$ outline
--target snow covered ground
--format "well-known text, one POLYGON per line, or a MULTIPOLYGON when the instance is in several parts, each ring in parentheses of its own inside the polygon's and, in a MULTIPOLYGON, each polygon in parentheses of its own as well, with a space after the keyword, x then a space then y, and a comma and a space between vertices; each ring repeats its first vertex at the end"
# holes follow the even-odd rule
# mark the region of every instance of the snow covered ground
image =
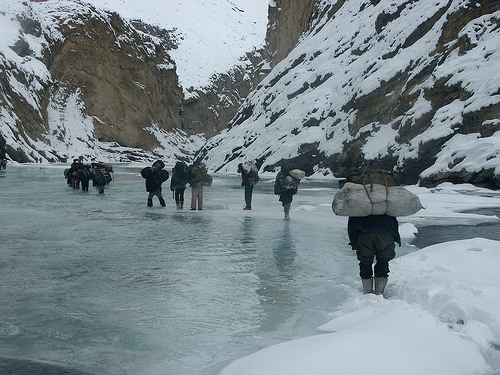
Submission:
MULTIPOLYGON (((500 241, 476 238, 437 244, 401 257, 391 262, 391 273, 385 296, 363 295, 357 289, 332 315, 332 320, 318 328, 321 334, 273 346, 233 362, 222 371, 220 375, 369 374, 397 375, 402 374, 468 374, 500 374, 500 276, 498 272, 500 261, 500 241)), ((495 208, 500 215, 500 194, 466 185, 444 184, 435 189, 409 187, 418 194, 426 209, 412 216, 400 219, 402 236, 408 238, 417 229, 412 225, 432 225, 476 224, 485 220, 499 221, 498 217, 459 213, 479 207, 495 208)))

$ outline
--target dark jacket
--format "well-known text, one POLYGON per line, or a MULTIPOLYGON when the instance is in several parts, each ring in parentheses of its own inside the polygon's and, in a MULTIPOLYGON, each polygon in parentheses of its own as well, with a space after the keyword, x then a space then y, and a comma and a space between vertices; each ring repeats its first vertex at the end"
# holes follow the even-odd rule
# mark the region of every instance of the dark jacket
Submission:
POLYGON ((183 163, 181 162, 177 162, 175 166, 172 170, 171 186, 171 190, 180 189, 186 188, 186 184, 188 183, 187 173, 186 168, 187 170, 187 166, 183 163))
POLYGON ((166 181, 169 177, 169 173, 162 169, 160 169, 155 166, 151 167, 146 167, 141 170, 141 174, 146 180, 146 191, 153 192, 161 188, 161 184, 166 181))
POLYGON ((394 241, 398 243, 401 247, 401 238, 398 229, 399 225, 396 218, 383 214, 385 215, 372 215, 364 217, 349 217, 348 222, 348 233, 350 244, 355 251, 356 248, 358 231, 369 232, 386 233, 390 234, 394 237, 394 241))
POLYGON ((294 178, 289 175, 289 171, 294 168, 286 165, 281 167, 281 171, 277 175, 275 180, 274 189, 274 195, 289 194, 293 194, 297 193, 297 189, 300 182, 300 180, 294 178), (290 180, 288 182, 287 178, 290 180))

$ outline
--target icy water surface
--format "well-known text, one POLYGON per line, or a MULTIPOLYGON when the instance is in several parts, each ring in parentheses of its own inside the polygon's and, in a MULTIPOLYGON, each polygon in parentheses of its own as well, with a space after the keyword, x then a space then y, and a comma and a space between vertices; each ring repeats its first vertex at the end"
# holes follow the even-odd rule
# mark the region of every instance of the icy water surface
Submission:
MULTIPOLYGON (((344 299, 358 273, 356 257, 347 244, 346 219, 333 216, 330 205, 336 189, 334 181, 307 181, 302 184, 292 204, 291 222, 284 222, 281 204, 272 193, 272 178, 262 179, 254 193, 254 211, 243 211, 243 190, 238 176, 214 176, 214 184, 205 190, 204 211, 176 210, 167 180, 164 192, 168 207, 162 209, 155 198, 153 209, 146 207, 147 194, 138 168, 123 166, 116 168, 113 182, 101 196, 91 187, 89 193, 67 187, 63 175, 64 166, 9 166, 0 176, 1 215, 0 220, 0 357, 45 362, 81 372, 115 375, 180 375, 213 374, 229 361, 273 344, 317 333, 315 327, 328 321, 327 315, 344 299)), ((413 249, 400 248, 399 255, 413 249)), ((191 199, 188 187, 185 199, 191 199)))

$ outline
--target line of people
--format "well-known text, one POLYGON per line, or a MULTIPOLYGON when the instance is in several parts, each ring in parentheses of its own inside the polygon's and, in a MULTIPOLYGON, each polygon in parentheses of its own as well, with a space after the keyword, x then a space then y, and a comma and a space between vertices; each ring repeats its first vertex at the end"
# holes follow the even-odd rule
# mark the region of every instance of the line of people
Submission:
MULTIPOLYGON (((389 269, 389 261, 395 257, 395 242, 401 246, 401 240, 398 230, 399 225, 396 218, 386 215, 371 215, 364 217, 349 217, 347 229, 351 247, 355 250, 359 261, 360 276, 364 293, 383 294, 388 279, 389 269)), ((184 162, 177 162, 172 171, 172 177, 170 186, 178 209, 183 209, 184 201, 184 193, 188 182, 192 189, 191 210, 203 210, 203 187, 211 185, 212 179, 208 174, 206 168, 198 162, 188 167, 184 162)), ((291 205, 294 196, 297 192, 301 180, 306 174, 289 163, 285 163, 275 178, 274 187, 274 194, 278 195, 284 211, 284 220, 289 222, 291 205)), ((165 164, 161 161, 157 161, 150 167, 145 168, 140 172, 146 180, 146 189, 149 193, 147 206, 152 206, 152 199, 156 194, 162 206, 166 205, 162 195, 161 184, 169 178, 168 172, 163 170, 165 164)), ((244 210, 252 210, 252 197, 254 186, 259 182, 258 169, 252 161, 238 164, 238 171, 241 175, 242 180, 241 184, 245 189, 244 197, 245 201, 244 210)), ((386 185, 388 177, 384 176, 386 185)), ((355 183, 355 179, 347 179, 355 183)))
MULTIPOLYGON (((188 167, 183 161, 178 161, 172 170, 172 177, 170 187, 178 209, 184 209, 184 195, 187 184, 191 185, 191 210, 203 210, 203 186, 211 186, 212 182, 212 177, 207 172, 206 167, 196 162, 188 167)), ((153 197, 157 196, 161 206, 166 206, 162 193, 162 185, 169 177, 169 173, 163 169, 165 165, 161 160, 157 160, 151 167, 146 167, 141 170, 142 177, 146 179, 146 191, 149 193, 147 202, 147 206, 153 206, 153 197)))
MULTIPOLYGON (((398 231, 399 224, 396 218, 386 215, 371 215, 364 217, 349 217, 347 229, 351 247, 355 250, 359 261, 360 274, 364 293, 383 294, 387 282, 389 271, 389 261, 395 257, 395 242, 401 246, 401 238, 398 231)), ((207 172, 207 168, 198 161, 189 166, 179 160, 172 170, 172 176, 170 186, 177 209, 184 209, 184 195, 187 185, 191 186, 191 210, 203 210, 203 187, 212 185, 212 178, 207 172)), ((68 184, 78 190, 81 183, 83 191, 88 191, 89 180, 93 180, 101 195, 104 191, 104 186, 112 180, 111 175, 112 169, 111 165, 102 163, 94 163, 85 166, 81 158, 74 160, 70 168, 64 171, 68 184)), ((305 173, 286 162, 276 176, 274 184, 274 194, 278 195, 284 211, 284 220, 289 222, 291 205, 294 196, 297 192, 301 179, 305 178, 305 173)), ((152 207, 154 196, 158 198, 161 206, 167 206, 162 194, 162 185, 170 176, 163 161, 157 160, 152 166, 143 168, 140 173, 146 179, 146 189, 148 193, 147 206, 152 207)), ((238 171, 241 175, 242 180, 241 184, 245 189, 244 197, 245 201, 244 210, 252 210, 252 196, 255 185, 259 182, 258 169, 252 161, 238 164, 238 171)), ((355 183, 359 183, 359 176, 353 174, 346 179, 355 183)), ((384 175, 385 184, 395 185, 389 177, 384 175)), ((371 175, 377 177, 376 172, 371 175)))
MULTIPOLYGON (((203 190, 204 186, 211 186, 212 182, 212 177, 208 174, 205 166, 197 161, 188 167, 184 162, 178 161, 172 170, 172 176, 170 186, 177 209, 184 209, 185 194, 186 186, 189 184, 191 188, 191 210, 203 210, 203 190)), ((277 174, 274 186, 274 193, 278 195, 284 210, 284 220, 290 221, 290 209, 294 194, 296 194, 301 179, 305 177, 305 173, 301 170, 297 169, 291 164, 285 164, 281 167, 281 171, 277 174)), ((147 206, 153 207, 153 198, 157 196, 161 206, 166 206, 162 191, 162 185, 169 177, 169 173, 164 170, 165 165, 161 160, 157 160, 151 167, 146 167, 141 170, 141 175, 146 181, 146 190, 149 194, 147 200, 147 206)), ((244 210, 252 210, 252 198, 254 186, 259 182, 258 169, 253 161, 238 164, 238 171, 241 175, 242 179, 241 185, 245 188, 244 199, 245 197, 245 205, 244 210)))
POLYGON ((93 162, 89 165, 84 163, 82 157, 74 160, 70 167, 64 171, 64 174, 68 185, 77 190, 81 187, 82 191, 89 191, 90 180, 97 189, 99 194, 103 194, 105 186, 109 184, 113 179, 111 174, 113 173, 113 168, 111 164, 106 164, 101 162, 97 163, 93 162))

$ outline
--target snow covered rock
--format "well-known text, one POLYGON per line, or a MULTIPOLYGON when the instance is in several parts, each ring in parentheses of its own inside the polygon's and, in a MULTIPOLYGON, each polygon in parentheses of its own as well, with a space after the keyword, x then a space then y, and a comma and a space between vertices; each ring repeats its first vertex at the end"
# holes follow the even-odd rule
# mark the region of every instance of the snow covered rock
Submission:
POLYGON ((422 176, 422 182, 429 185, 448 180, 464 181, 495 188, 500 186, 500 148, 496 134, 500 129, 500 31, 498 25, 500 6, 498 2, 471 3, 464 0, 436 0, 431 7, 427 1, 366 1, 362 0, 344 1, 323 0, 316 2, 309 29, 286 59, 280 62, 247 99, 225 132, 209 140, 200 153, 200 158, 215 170, 230 171, 243 159, 255 159, 263 171, 275 171, 283 161, 291 161, 309 175, 316 172, 331 173, 338 177, 345 177, 355 167, 382 168, 397 171, 403 184, 415 184, 422 176), (473 150, 487 142, 493 147, 479 155, 473 150), (476 165, 461 162, 474 154, 476 165), (462 152, 464 136, 468 136, 465 156, 462 152), (437 156, 444 150, 448 152, 442 157, 437 156))

